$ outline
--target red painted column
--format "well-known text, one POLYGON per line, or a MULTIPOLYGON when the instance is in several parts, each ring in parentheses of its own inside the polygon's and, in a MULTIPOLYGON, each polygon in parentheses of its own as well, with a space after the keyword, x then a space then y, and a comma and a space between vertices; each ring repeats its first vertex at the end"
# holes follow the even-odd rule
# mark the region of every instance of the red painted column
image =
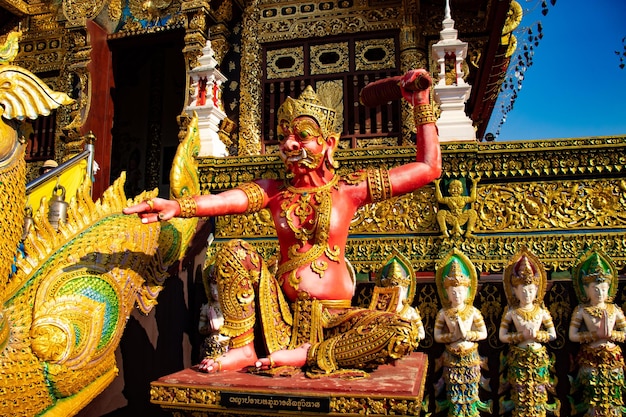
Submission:
POLYGON ((93 200, 98 199, 110 184, 111 156, 112 136, 111 131, 113 124, 114 109, 110 92, 114 85, 112 62, 112 54, 107 42, 107 32, 93 21, 88 21, 86 25, 91 45, 91 60, 87 66, 90 76, 91 88, 89 112, 81 129, 81 135, 86 135, 90 130, 96 136, 94 160, 99 164, 99 170, 96 174, 93 189, 93 200))

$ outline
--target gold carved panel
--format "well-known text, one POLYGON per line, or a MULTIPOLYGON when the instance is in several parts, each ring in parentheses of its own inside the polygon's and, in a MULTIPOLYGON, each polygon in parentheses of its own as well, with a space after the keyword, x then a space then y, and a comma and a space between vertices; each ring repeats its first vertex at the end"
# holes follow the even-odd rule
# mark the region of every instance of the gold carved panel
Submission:
POLYGON ((347 42, 340 42, 336 43, 330 43, 322 45, 313 45, 310 49, 310 70, 312 75, 327 74, 335 74, 349 71, 349 48, 347 42))
POLYGON ((626 228, 626 181, 622 179, 607 179, 591 180, 577 181, 549 181, 525 183, 491 184, 478 187, 478 197, 474 207, 479 215, 476 231, 487 232, 536 231, 555 230, 621 228, 626 228))
POLYGON ((384 137, 366 138, 357 138, 357 147, 361 148, 374 147, 388 147, 397 146, 399 142, 399 137, 389 136, 384 137))
MULTIPOLYGON (((626 229, 626 183, 622 180, 590 180, 586 181, 557 181, 553 182, 479 185, 477 201, 472 205, 478 214, 475 233, 482 234, 547 231, 587 230, 592 229, 626 229)), ((351 223, 350 233, 354 234, 439 233, 436 218, 438 207, 432 187, 426 187, 410 194, 362 207, 357 212, 351 223)), ((216 237, 246 237, 275 235, 269 213, 261 212, 253 215, 221 217, 216 224, 216 237)))
POLYGON ((275 50, 267 51, 266 61, 267 69, 267 79, 275 79, 296 77, 304 75, 304 51, 302 46, 299 47, 285 48, 275 50))
POLYGON ((26 37, 20 44, 21 52, 20 50, 19 61, 20 65, 36 73, 59 70, 63 66, 67 52, 67 46, 65 42, 64 35, 59 29, 57 31, 45 33, 36 37, 26 37))
POLYGON ((321 2, 288 2, 260 1, 260 15, 258 31, 260 44, 284 40, 309 38, 360 32, 394 29, 399 29, 403 21, 403 10, 401 1, 394 0, 386 2, 384 6, 374 8, 367 2, 349 2, 341 0, 333 0, 321 2))
POLYGON ((355 42, 355 63, 357 71, 364 70, 373 70, 392 69, 396 68, 396 57, 395 53, 397 47, 393 38, 387 38, 385 39, 374 39, 355 42))

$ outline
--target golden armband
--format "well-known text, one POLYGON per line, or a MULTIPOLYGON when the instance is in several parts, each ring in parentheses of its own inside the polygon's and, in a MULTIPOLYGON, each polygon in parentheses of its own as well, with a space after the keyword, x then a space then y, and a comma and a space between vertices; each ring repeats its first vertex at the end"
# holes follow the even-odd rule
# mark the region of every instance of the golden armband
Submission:
POLYGON ((544 343, 549 342, 550 335, 549 334, 547 331, 537 331, 536 337, 535 338, 537 342, 544 343))
POLYGON ((240 185, 235 188, 242 190, 246 194, 248 201, 248 206, 244 214, 248 214, 260 211, 263 207, 264 201, 264 191, 261 186, 256 183, 252 182, 248 182, 240 185))
POLYGON ((626 333, 622 331, 612 331, 611 334, 611 340, 615 342, 622 343, 623 343, 626 337, 626 333))
POLYGON ((414 116, 416 125, 421 125, 431 123, 436 123, 437 119, 434 114, 433 110, 432 105, 428 104, 423 104, 421 105, 416 105, 414 108, 414 116))
POLYGON ((523 333, 519 332, 513 332, 515 333, 511 333, 510 336, 509 343, 513 344, 517 344, 523 341, 524 339, 523 333))
POLYGON ((392 197, 392 188, 389 176, 389 171, 385 168, 367 168, 367 179, 371 200, 373 203, 385 200, 392 197))
POLYGON ((184 197, 176 200, 180 206, 180 212, 179 217, 187 218, 194 217, 197 211, 197 205, 196 200, 192 197, 184 197))

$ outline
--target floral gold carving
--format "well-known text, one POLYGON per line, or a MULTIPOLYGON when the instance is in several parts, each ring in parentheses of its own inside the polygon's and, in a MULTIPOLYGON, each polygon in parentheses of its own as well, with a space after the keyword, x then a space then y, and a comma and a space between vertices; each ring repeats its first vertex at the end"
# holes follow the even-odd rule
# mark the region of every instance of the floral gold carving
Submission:
POLYGON ((83 25, 86 20, 95 18, 107 3, 105 0, 62 0, 62 9, 66 18, 75 25, 83 25))
POLYGON ((397 48, 394 39, 390 38, 385 39, 372 39, 365 41, 355 41, 356 66, 356 70, 376 70, 396 68, 396 59, 395 52, 397 48), (382 58, 383 59, 373 60, 366 55, 374 49, 378 49, 386 53, 382 58))
POLYGON ((242 35, 242 53, 241 60, 242 64, 241 73, 241 84, 247 87, 241 91, 241 102, 240 107, 248 110, 240 113, 239 155, 252 155, 259 154, 261 149, 261 140, 260 136, 261 116, 260 110, 262 69, 260 65, 261 59, 261 50, 258 40, 258 29, 257 25, 260 15, 259 0, 251 0, 245 10, 242 35))

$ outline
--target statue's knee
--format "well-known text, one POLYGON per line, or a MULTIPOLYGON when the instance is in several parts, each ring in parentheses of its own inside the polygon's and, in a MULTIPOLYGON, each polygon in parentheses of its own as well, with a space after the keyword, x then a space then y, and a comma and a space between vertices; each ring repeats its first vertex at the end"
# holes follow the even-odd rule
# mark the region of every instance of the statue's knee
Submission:
POLYGON ((261 268, 262 260, 256 249, 242 239, 233 239, 223 244, 216 256, 215 266, 220 270, 227 269, 231 267, 240 268, 250 271, 254 270, 258 270, 261 268))

